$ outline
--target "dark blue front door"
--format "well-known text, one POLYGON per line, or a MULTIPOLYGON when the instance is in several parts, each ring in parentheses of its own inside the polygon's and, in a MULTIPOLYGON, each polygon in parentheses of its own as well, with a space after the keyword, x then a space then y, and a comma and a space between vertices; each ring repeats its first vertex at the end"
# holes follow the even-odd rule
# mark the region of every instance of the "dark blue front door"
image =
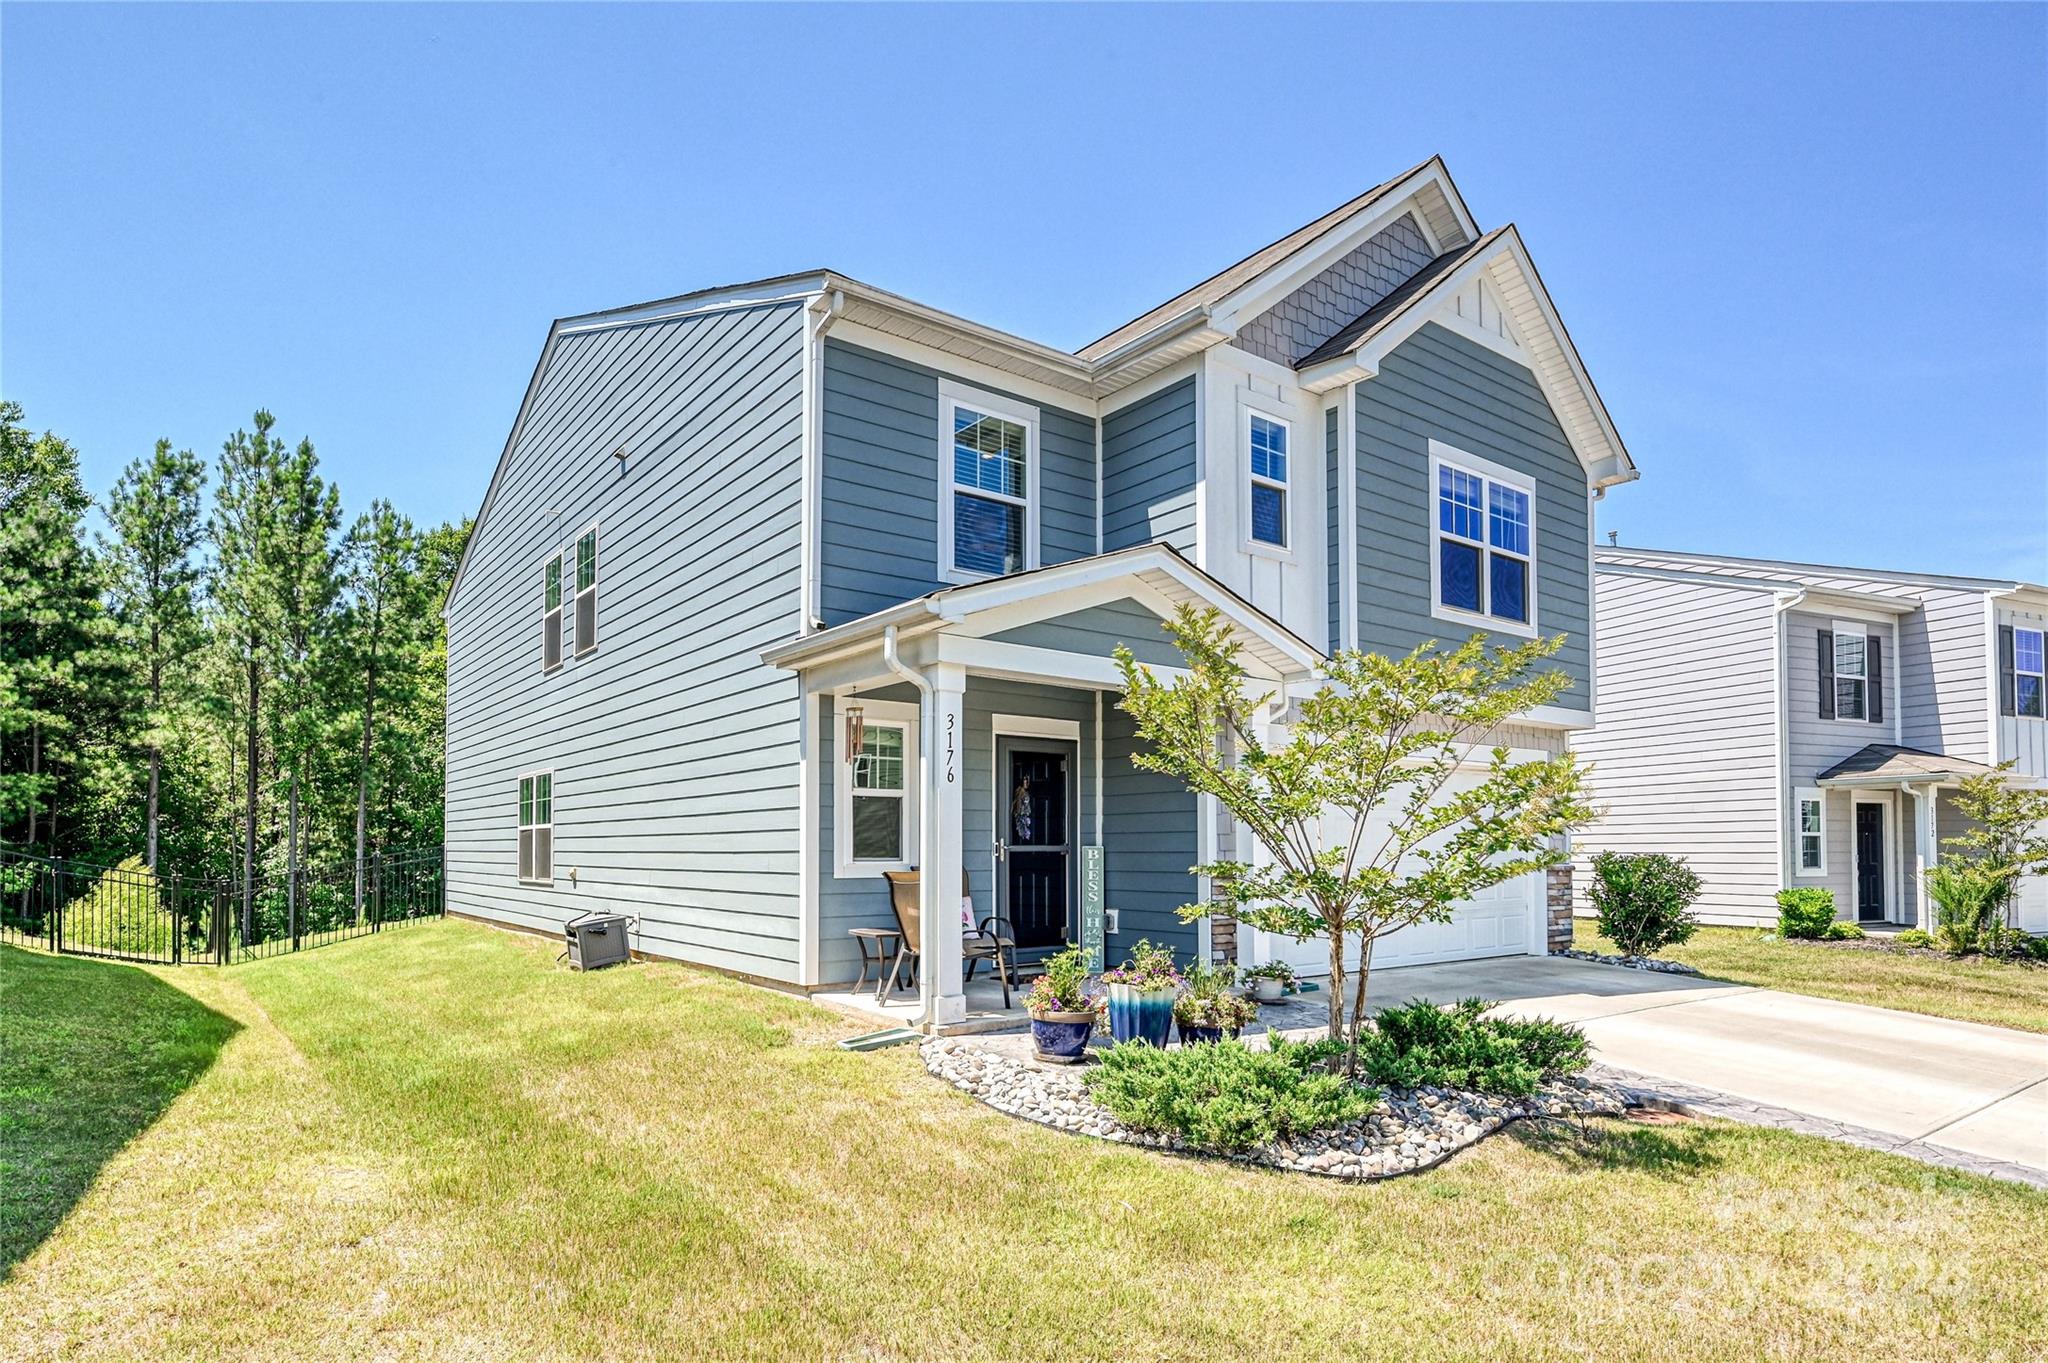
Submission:
POLYGON ((1010 922, 1019 949, 1057 948, 1069 940, 1069 912, 1072 875, 1071 748, 1064 744, 1008 740, 1003 744, 998 763, 998 887, 1000 911, 1010 922))
POLYGON ((1857 916, 1861 921, 1882 920, 1886 910, 1884 873, 1885 851, 1883 806, 1859 802, 1855 805, 1856 875, 1857 916))

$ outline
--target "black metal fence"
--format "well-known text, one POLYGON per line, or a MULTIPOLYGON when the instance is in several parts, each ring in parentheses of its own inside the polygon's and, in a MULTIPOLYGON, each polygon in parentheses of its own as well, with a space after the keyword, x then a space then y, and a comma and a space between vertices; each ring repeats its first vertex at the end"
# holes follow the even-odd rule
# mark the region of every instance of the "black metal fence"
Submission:
POLYGON ((34 945, 57 952, 166 964, 231 962, 286 953, 368 934, 416 919, 441 916, 444 904, 441 848, 389 850, 366 858, 362 867, 300 868, 297 873, 259 874, 245 889, 241 879, 188 877, 149 869, 137 859, 112 867, 45 857, 0 846, 0 941, 34 945))

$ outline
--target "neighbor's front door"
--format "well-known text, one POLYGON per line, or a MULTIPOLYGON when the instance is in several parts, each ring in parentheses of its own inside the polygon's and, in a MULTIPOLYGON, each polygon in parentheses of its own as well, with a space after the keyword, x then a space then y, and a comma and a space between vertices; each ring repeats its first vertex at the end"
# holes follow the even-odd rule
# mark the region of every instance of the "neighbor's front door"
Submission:
POLYGON ((1068 941, 1072 875, 1072 745, 1042 740, 1006 739, 999 744, 996 824, 998 910, 1011 924, 1019 949, 1055 948, 1068 941))
POLYGON ((1874 803, 1857 803, 1855 807, 1854 835, 1856 844, 1856 887, 1858 918, 1865 921, 1882 920, 1886 913, 1884 871, 1884 811, 1882 806, 1874 803))

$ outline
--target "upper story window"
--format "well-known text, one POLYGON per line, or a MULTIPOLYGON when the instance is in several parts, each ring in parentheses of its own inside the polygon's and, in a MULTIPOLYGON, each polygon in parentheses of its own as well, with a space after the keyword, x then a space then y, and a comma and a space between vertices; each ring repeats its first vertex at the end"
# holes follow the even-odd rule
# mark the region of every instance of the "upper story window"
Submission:
POLYGON ((552 772, 536 772, 519 777, 518 832, 518 879, 524 883, 552 884, 552 772))
POLYGON ((557 553, 543 561, 543 671, 551 671, 561 666, 563 638, 562 581, 562 557, 557 553))
POLYGON ((597 527, 593 526, 579 538, 576 548, 575 653, 579 658, 593 651, 597 645, 597 593, 598 571, 597 559, 598 539, 597 527))
POLYGON ((1836 620, 1831 627, 1819 630, 1817 640, 1819 699, 1819 714, 1821 718, 1883 723, 1884 719, 1884 673, 1882 636, 1859 622, 1836 620))
POLYGON ((1868 636, 1860 632, 1851 632, 1839 626, 1834 631, 1833 661, 1835 677, 1836 717, 1843 719, 1863 719, 1866 713, 1868 636))
POLYGON ((1248 413, 1247 445, 1249 452, 1249 539, 1255 543, 1285 550, 1289 545, 1287 508, 1288 480, 1289 424, 1257 413, 1248 413))
POLYGON ((1520 634, 1535 634, 1533 482, 1525 476, 1432 441, 1430 466, 1435 507, 1432 528, 1434 615, 1520 634))
POLYGON ((958 582, 1022 571, 1037 566, 1038 486, 1038 419, 1036 409, 988 394, 942 382, 940 397, 942 448, 947 451, 939 505, 939 577, 958 582))
POLYGON ((1817 788, 1797 788, 1795 795, 1797 846, 1796 873, 1801 876, 1824 876, 1826 872, 1823 793, 1817 788))
POLYGON ((2044 649, 2044 631, 2037 629, 2002 625, 1999 630, 2000 662, 2000 706, 2002 714, 2039 718, 2048 717, 2048 649, 2044 649))
POLYGON ((916 706, 887 702, 853 701, 843 708, 840 740, 853 759, 837 763, 834 835, 836 875, 867 876, 886 870, 908 870, 916 864, 916 795, 914 773, 917 745, 916 706), (858 726, 851 719, 850 710, 856 704, 861 712, 858 726))

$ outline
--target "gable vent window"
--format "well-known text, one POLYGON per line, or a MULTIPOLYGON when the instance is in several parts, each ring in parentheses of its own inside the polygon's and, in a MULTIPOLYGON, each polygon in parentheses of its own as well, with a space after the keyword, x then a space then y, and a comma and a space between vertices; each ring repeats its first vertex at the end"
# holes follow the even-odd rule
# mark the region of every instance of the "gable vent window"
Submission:
POLYGON ((2048 648, 2044 648, 2044 630, 2001 625, 1999 629, 2000 668, 2000 712, 2008 716, 2041 718, 2048 717, 2048 648))
POLYGON ((1287 423, 1256 414, 1248 414, 1248 437, 1250 485, 1249 506, 1249 536, 1254 543, 1285 549, 1288 545, 1287 493, 1289 428, 1287 423))
POLYGON ((1431 441, 1431 464, 1435 511, 1432 527, 1434 612, 1439 617, 1527 635, 1535 633, 1533 485, 1528 479, 1431 441))
POLYGON ((543 569, 544 589, 543 626, 543 671, 553 671, 561 666, 563 653, 562 560, 560 555, 553 555, 544 561, 543 569))
POLYGON ((938 569, 942 580, 961 582, 1023 571, 1037 566, 1038 485, 1038 427, 1036 410, 942 382, 940 407, 944 476, 940 489, 938 569))
POLYGON ((552 884, 552 772, 538 772, 519 777, 518 878, 523 884, 552 884))
POLYGON ((576 549, 575 642, 575 655, 580 658, 593 651, 597 645, 598 565, 597 559, 598 535, 596 527, 592 527, 579 538, 576 549))
POLYGON ((1856 623, 1836 621, 1831 629, 1820 629, 1817 634, 1817 652, 1819 663, 1819 715, 1823 718, 1884 723, 1884 673, 1882 638, 1856 623))

